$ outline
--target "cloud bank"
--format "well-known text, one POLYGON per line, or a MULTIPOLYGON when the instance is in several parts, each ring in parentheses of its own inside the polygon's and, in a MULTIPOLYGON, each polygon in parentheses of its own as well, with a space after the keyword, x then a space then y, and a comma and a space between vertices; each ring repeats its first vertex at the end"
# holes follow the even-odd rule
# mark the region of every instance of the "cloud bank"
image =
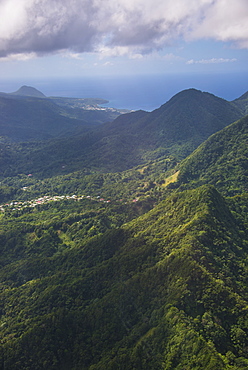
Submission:
POLYGON ((1 22, 0 27, 0 58, 19 56, 38 55, 45 55, 53 53, 71 52, 75 53, 94 52, 104 55, 146 54, 174 44, 177 40, 182 39, 189 41, 209 38, 230 43, 239 48, 248 48, 248 0, 237 0, 233 1, 223 0, 88 0, 1 0, 0 5, 1 22))

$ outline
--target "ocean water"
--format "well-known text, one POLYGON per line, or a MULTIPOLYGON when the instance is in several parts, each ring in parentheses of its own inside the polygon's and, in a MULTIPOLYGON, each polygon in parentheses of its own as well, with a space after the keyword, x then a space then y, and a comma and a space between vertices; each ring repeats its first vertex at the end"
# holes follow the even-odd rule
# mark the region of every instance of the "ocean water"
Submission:
POLYGON ((106 106, 117 108, 122 108, 134 110, 142 109, 147 111, 151 111, 159 107, 166 102, 177 93, 185 89, 194 88, 212 93, 215 95, 230 101, 239 97, 248 90, 248 73, 240 73, 226 74, 192 74, 148 75, 144 76, 90 77, 70 78, 30 79, 8 80, 0 80, 0 92, 13 92, 23 85, 33 86, 48 96, 76 97, 81 98, 100 98, 110 101, 106 106))

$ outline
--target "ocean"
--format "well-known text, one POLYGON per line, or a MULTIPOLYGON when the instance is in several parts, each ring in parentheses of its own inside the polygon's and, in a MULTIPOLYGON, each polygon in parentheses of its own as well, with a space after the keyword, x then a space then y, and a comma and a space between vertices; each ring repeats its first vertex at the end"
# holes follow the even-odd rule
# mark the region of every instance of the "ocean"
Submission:
POLYGON ((151 111, 159 107, 166 102, 177 93, 185 89, 194 88, 212 93, 215 95, 230 101, 239 97, 248 90, 248 73, 243 73, 224 74, 181 74, 159 75, 133 76, 116 76, 68 78, 27 79, 17 80, 0 80, 0 92, 13 92, 23 85, 28 85, 34 87, 42 92, 47 96, 78 97, 79 98, 100 98, 110 101, 106 106, 133 110, 141 110, 151 111))

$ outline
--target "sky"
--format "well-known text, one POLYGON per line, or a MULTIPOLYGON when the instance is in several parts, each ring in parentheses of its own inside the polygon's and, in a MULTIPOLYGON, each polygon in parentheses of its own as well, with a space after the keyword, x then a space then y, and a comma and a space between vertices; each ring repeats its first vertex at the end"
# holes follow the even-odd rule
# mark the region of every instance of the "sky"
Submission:
POLYGON ((248 0, 100 0, 0 0, 0 91, 2 81, 6 80, 38 78, 43 79, 72 77, 74 78, 112 76, 189 75, 195 74, 208 75, 229 74, 243 76, 242 80, 248 76, 248 0))

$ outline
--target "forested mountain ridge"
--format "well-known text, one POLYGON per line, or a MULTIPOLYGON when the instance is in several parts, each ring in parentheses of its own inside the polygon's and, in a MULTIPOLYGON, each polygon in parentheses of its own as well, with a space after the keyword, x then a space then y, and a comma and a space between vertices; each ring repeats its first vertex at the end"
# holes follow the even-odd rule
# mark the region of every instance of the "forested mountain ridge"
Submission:
POLYGON ((226 101, 211 94, 194 89, 189 89, 178 93, 167 102, 159 108, 147 114, 140 112, 141 118, 137 117, 131 113, 117 118, 113 124, 109 125, 109 131, 107 133, 123 135, 127 130, 129 134, 139 137, 147 144, 154 145, 154 149, 160 146, 171 146, 176 143, 183 142, 188 142, 190 138, 193 144, 197 146, 209 136, 213 133, 222 129, 242 116, 240 110, 231 103, 226 101), (128 121, 133 115, 133 120, 128 121))
MULTIPOLYGON (((33 147, 26 159, 36 156, 35 163, 40 165, 38 174, 23 173, 23 161, 13 160, 15 152, 1 153, 2 165, 7 160, 15 165, 16 176, 8 177, 3 175, 0 188, 0 199, 10 200, 0 210, 0 326, 1 343, 0 352, 0 367, 4 370, 83 370, 121 369, 194 370, 245 370, 248 366, 248 251, 247 138, 248 116, 228 125, 217 116, 217 111, 240 115, 232 103, 223 102, 208 94, 192 90, 181 93, 160 109, 151 113, 139 111, 119 117, 116 121, 105 125, 105 136, 101 136, 103 127, 88 135, 84 150, 85 159, 75 158, 76 164, 67 169, 68 173, 63 175, 54 170, 54 162, 61 168, 68 155, 72 158, 83 143, 83 138, 70 139, 71 151, 69 146, 58 147, 66 141, 50 142, 50 152, 42 153, 43 144, 32 143, 33 147), (130 149, 130 138, 140 132, 140 141, 150 131, 150 145, 154 138, 154 133, 167 119, 162 111, 177 113, 179 123, 184 109, 186 118, 192 116, 192 125, 200 125, 196 135, 204 135, 223 124, 221 131, 214 133, 182 162, 163 147, 149 147, 146 153, 153 153, 155 158, 131 168, 135 144, 140 149, 138 140, 132 140, 133 150, 127 157, 125 152, 130 149), (115 161, 121 161, 115 145, 120 145, 118 132, 125 134, 125 125, 127 134, 121 148, 124 160, 130 157, 129 170, 115 172, 115 161), (48 174, 47 167, 49 155, 51 160, 50 178, 37 175, 43 172, 48 174), (104 173, 99 166, 107 160, 111 173, 104 173), (99 158, 103 142, 110 157, 99 158), (53 151, 54 146, 63 157, 60 163, 53 151), (201 99, 210 103, 207 112, 200 103, 201 99), (43 202, 42 196, 49 196, 52 201, 43 202), (95 154, 94 167, 89 160, 95 154), (177 112, 179 100, 183 110, 177 112), (195 119, 200 111, 201 123, 195 119), (154 118, 153 122, 148 121, 149 115, 154 118)), ((181 138, 172 138, 180 148, 181 138)), ((23 150, 26 144, 20 144, 19 150, 23 150)))
POLYGON ((103 172, 110 172, 123 171, 162 157, 175 157, 178 161, 186 157, 201 143, 214 133, 243 116, 242 111, 232 103, 216 97, 216 96, 193 89, 189 89, 179 93, 159 108, 152 112, 138 111, 121 115, 112 122, 100 125, 94 130, 88 131, 83 134, 41 143, 37 145, 30 144, 20 145, 14 148, 4 146, 3 150, 7 159, 3 164, 1 173, 8 177, 18 173, 14 163, 19 162, 18 167, 22 173, 30 172, 40 177, 49 177, 55 174, 71 173, 84 167, 103 172))
MULTIPOLYGON (((7 249, 2 249, 2 260, 1 279, 4 289, 1 295, 2 303, 2 343, 1 352, 4 369, 103 369, 181 369, 183 365, 195 369, 245 369, 247 365, 246 355, 247 337, 247 303, 246 266, 241 267, 247 256, 246 243, 240 213, 237 218, 231 210, 246 204, 237 199, 226 203, 217 191, 207 186, 173 194, 148 213, 110 232, 92 238, 83 236, 87 229, 82 228, 88 218, 87 213, 64 216, 64 219, 45 219, 43 214, 42 226, 37 226, 37 215, 30 213, 17 218, 12 225, 12 230, 1 230, 2 246, 6 245, 7 249), (19 230, 11 237, 11 233, 16 230, 15 223, 19 230)), ((247 212, 247 204, 242 212, 247 212)))
POLYGON ((100 162, 100 167, 106 166, 105 161, 110 166, 118 171, 123 170, 148 161, 167 155, 172 155, 180 159, 184 158, 194 150, 197 146, 211 135, 243 116, 240 110, 231 103, 217 97, 211 94, 202 92, 194 89, 191 89, 180 92, 159 108, 151 112, 146 112, 140 111, 119 116, 116 120, 112 122, 99 127, 94 146, 94 152, 88 154, 91 163, 95 163, 95 157, 104 159, 100 162), (113 150, 117 155, 111 161, 111 156, 108 149, 110 145, 112 154, 113 150), (122 166, 118 160, 121 155, 123 162, 122 166))

